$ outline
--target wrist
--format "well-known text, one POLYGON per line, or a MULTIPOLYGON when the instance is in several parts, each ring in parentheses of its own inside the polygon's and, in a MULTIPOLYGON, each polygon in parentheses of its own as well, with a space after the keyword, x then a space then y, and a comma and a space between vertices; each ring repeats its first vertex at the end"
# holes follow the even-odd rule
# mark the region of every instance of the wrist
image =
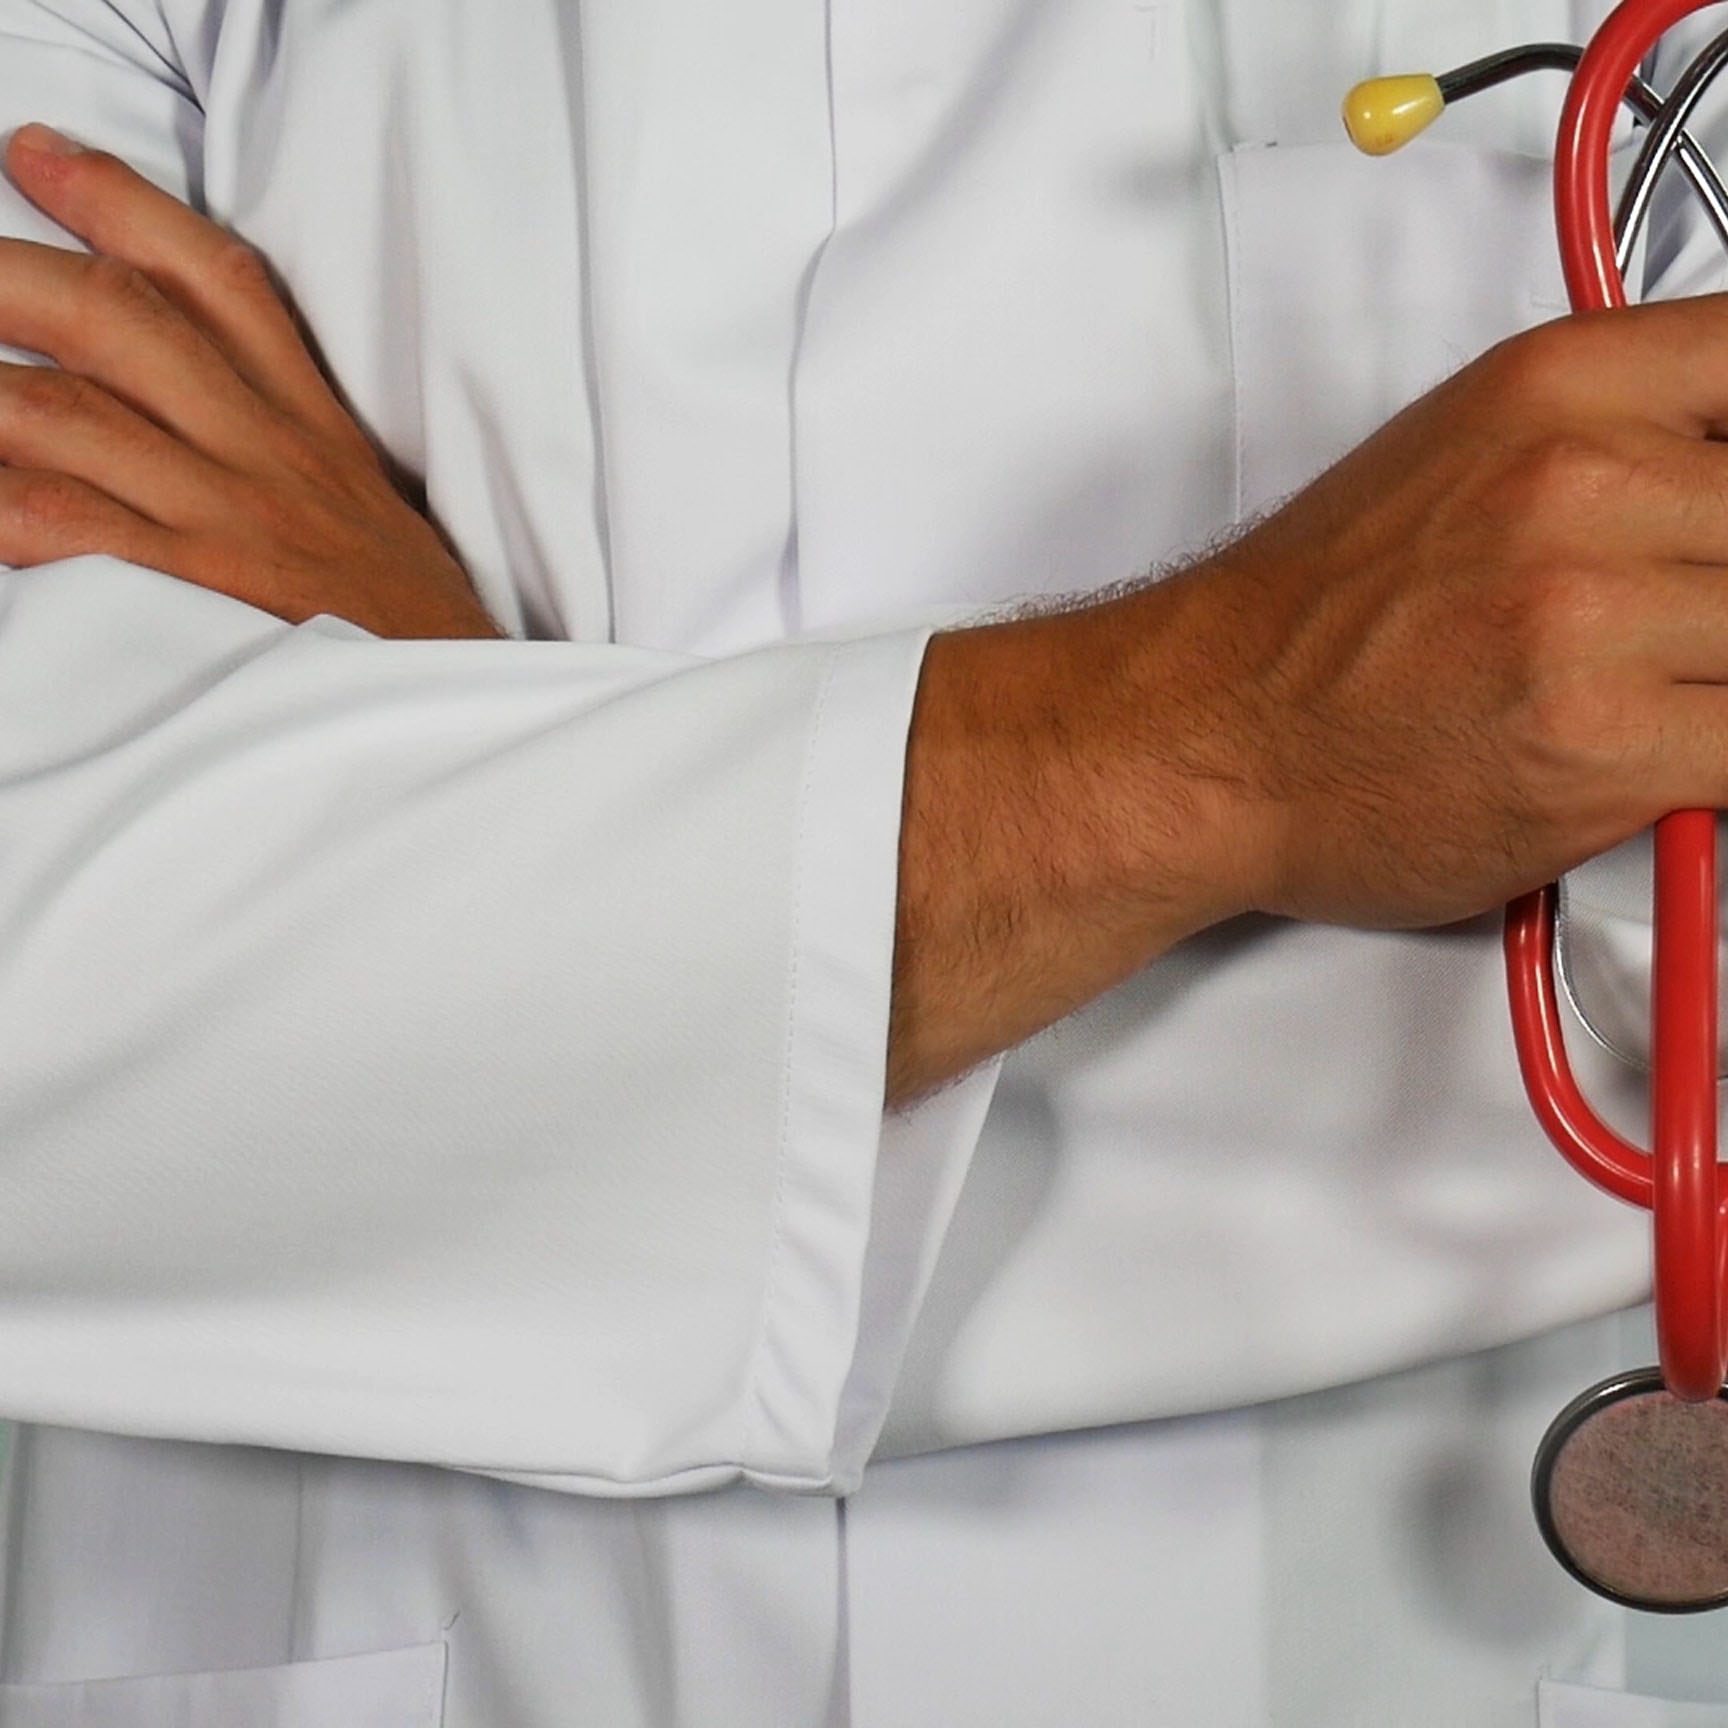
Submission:
POLYGON ((1231 732, 1208 707, 1224 685, 1202 650, 1186 597, 1152 590, 1076 610, 940 634, 928 646, 907 755, 889 1061, 889 1098, 900 1103, 1025 1039, 1122 981, 1176 942, 1253 906, 1247 890, 1257 849, 1244 780, 1223 741, 1231 732))
POLYGON ((1114 826, 1124 849, 1112 867, 1125 884, 1137 884, 1149 926, 1166 933, 1161 946, 1238 915, 1269 908, 1277 847, 1273 804, 1264 791, 1262 721, 1256 710, 1250 605, 1231 603, 1223 591, 1224 573, 1210 566, 1193 568, 1094 609, 1088 618, 1095 640, 1086 646, 1097 667, 1095 681, 1110 737, 1105 749, 1119 766, 1113 779, 1132 806, 1114 826))

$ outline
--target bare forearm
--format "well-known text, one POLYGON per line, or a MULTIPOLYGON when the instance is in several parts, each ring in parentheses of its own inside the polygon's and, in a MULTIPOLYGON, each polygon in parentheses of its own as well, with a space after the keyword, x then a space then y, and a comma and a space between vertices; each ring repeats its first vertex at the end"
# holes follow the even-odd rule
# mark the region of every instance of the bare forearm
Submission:
POLYGON ((1242 909, 1231 854, 1232 790, 1228 767, 1206 743, 1210 724, 1179 684, 1180 659, 1196 649, 1185 580, 1076 611, 954 632, 934 638, 928 652, 909 745, 889 1056, 889 1103, 901 1105, 1042 1029, 1118 982, 1181 938, 1242 909))
POLYGON ((1728 786, 1728 459, 1717 436, 1728 369, 1728 296, 1552 324, 1501 345, 1431 392, 1231 547, 1169 581, 1078 612, 937 638, 930 652, 909 751, 889 1094, 901 1103, 1058 1019, 1193 931, 1244 910, 1363 928, 1427 927, 1470 917, 1552 878, 1674 809, 1724 807, 1728 786))
MULTIPOLYGON (((1424 397, 1227 550, 1169 580, 1080 610, 938 636, 927 658, 909 749, 889 1058, 889 1101, 901 1104, 1052 1023, 1196 930, 1245 910, 1366 928, 1427 926, 1467 918, 1545 881, 1675 809, 1728 807, 1728 333, 1728 295, 1555 322, 1500 345, 1424 397)), ((7 146, 5 170, 41 209, 89 244, 89 256, 0 236, 0 341, 48 358, 55 367, 0 367, 0 562, 26 569, 100 552, 154 568, 297 622, 328 611, 389 637, 497 634, 451 548, 419 513, 323 377, 262 259, 113 157, 32 148, 52 141, 25 128, 7 146)))

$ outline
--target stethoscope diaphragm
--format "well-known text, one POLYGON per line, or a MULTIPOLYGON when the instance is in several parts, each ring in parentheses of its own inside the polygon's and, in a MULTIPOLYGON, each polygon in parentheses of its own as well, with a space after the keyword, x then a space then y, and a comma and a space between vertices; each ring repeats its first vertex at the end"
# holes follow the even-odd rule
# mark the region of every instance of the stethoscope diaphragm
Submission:
POLYGON ((1688 1613, 1728 1606, 1728 1391, 1703 1402, 1681 1401, 1666 1390, 1660 1370, 1654 1367, 1615 1375, 1579 1396, 1553 1421, 1538 1449, 1531 1478, 1537 1525, 1560 1565, 1592 1591, 1623 1606, 1659 1613, 1688 1613))

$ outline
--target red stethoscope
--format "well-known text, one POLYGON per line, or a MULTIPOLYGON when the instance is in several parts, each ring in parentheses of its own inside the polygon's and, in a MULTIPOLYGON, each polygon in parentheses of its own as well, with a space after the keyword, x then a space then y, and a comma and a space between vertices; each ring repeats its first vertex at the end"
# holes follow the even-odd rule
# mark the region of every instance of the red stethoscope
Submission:
MULTIPOLYGON (((1551 884, 1511 904, 1505 918, 1505 954, 1515 1040, 1524 1083, 1541 1124, 1570 1164, 1607 1193, 1653 1212, 1655 1318, 1661 1368, 1620 1375, 1582 1395, 1553 1424, 1539 1449, 1533 1480, 1538 1526, 1562 1564, 1599 1595, 1645 1610, 1680 1612, 1728 1605, 1728 1194, 1718 1163, 1717 813, 1682 810, 1656 825, 1650 1152, 1640 1150, 1603 1123, 1584 1096, 1569 1065, 1561 1025, 1554 953, 1558 889, 1551 884)), ((1556 146, 1555 205, 1565 279, 1575 311, 1626 306, 1624 273, 1660 173, 1677 160, 1727 243, 1728 192, 1686 126, 1701 97, 1728 64, 1728 32, 1709 44, 1664 99, 1638 75, 1666 32, 1719 0, 1623 0, 1586 49, 1546 44, 1494 56, 1448 75, 1377 79, 1352 91, 1344 113, 1351 137, 1372 155, 1395 151, 1453 102, 1528 71, 1552 67, 1573 70, 1556 146), (1618 210, 1610 188, 1610 146, 1623 105, 1648 127, 1618 210)))

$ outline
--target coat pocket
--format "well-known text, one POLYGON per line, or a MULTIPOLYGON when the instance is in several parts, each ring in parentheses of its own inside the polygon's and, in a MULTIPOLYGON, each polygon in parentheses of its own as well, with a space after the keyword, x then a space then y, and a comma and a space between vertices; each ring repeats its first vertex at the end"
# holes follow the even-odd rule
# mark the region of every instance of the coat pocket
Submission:
POLYGON ((1239 516, 1260 511, 1305 485, 1393 415, 1501 339, 1565 313, 1566 302, 1550 210, 1551 165, 1536 157, 1423 141, 1390 160, 1370 161, 1346 143, 1245 148, 1225 156, 1220 166, 1229 255, 1239 516))
POLYGON ((389 1651, 261 1668, 43 1684, 0 1684, 0 1728, 442 1728, 446 1647, 442 1642, 389 1651))
POLYGON ((1676 1702, 1542 1679, 1538 1686, 1537 1728, 1728 1728, 1728 1704, 1676 1702))

